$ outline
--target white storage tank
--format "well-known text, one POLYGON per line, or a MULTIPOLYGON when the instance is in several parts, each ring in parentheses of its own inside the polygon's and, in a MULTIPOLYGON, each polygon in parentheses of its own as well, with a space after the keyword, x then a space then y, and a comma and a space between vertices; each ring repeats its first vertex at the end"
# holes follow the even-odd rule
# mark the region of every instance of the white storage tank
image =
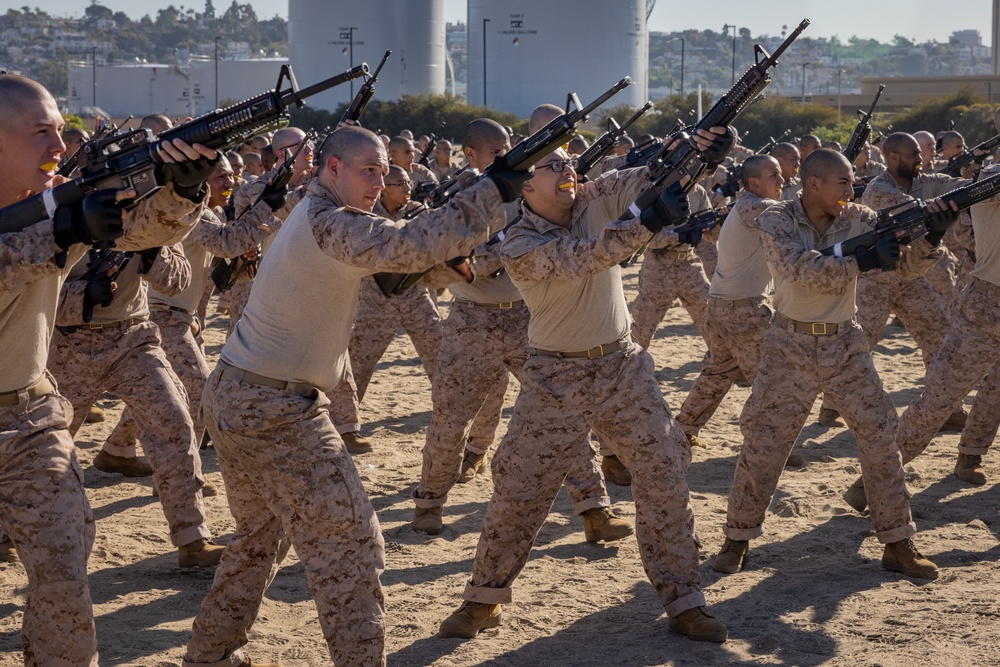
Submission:
MULTIPOLYGON (((306 87, 365 62, 374 70, 386 50, 393 52, 379 76, 374 99, 391 100, 406 94, 442 94, 445 89, 445 28, 443 0, 367 0, 363 2, 347 2, 343 0, 289 0, 288 26, 289 58, 300 86, 306 87)), ((350 101, 361 82, 360 78, 309 99, 309 106, 333 111, 338 104, 350 101)))
POLYGON ((634 83, 606 103, 611 106, 627 103, 637 108, 646 102, 648 93, 648 34, 646 22, 647 0, 468 0, 468 52, 467 97, 469 104, 481 105, 526 116, 540 103, 551 103, 564 106, 567 93, 576 91, 583 104, 587 104, 627 74, 634 83))
POLYGON ((175 66, 164 64, 141 64, 121 66, 94 66, 83 63, 70 63, 68 75, 68 105, 71 113, 79 113, 86 107, 97 107, 114 117, 124 117, 131 114, 137 117, 153 113, 162 113, 172 116, 185 116, 190 114, 189 85, 187 74, 175 66))
MULTIPOLYGON (((219 106, 226 106, 260 94, 276 86, 281 66, 289 61, 284 58, 259 58, 255 59, 231 60, 219 59, 218 64, 218 98, 219 106)), ((191 60, 189 66, 192 105, 189 115, 198 116, 209 112, 217 108, 215 79, 216 65, 214 58, 191 60)), ((300 87, 308 85, 299 80, 300 87)), ((288 88, 287 83, 283 83, 283 87, 288 88)))

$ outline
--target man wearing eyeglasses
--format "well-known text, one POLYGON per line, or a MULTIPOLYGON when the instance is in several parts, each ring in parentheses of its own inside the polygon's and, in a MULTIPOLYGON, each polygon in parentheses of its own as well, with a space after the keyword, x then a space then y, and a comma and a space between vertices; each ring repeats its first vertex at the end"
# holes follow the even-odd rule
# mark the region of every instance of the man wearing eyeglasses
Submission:
MULTIPOLYGON (((679 224, 688 217, 687 199, 676 185, 665 190, 651 205, 627 221, 618 218, 647 184, 647 169, 610 172, 577 190, 577 178, 561 148, 537 164, 535 174, 523 187, 522 219, 509 230, 500 249, 503 264, 531 312, 528 331, 531 354, 523 369, 521 388, 508 429, 493 460, 494 493, 488 507, 463 605, 440 625, 441 637, 475 637, 480 630, 500 625, 502 604, 511 602, 512 584, 528 559, 533 539, 545 518, 568 469, 592 429, 605 439, 633 472, 637 539, 647 573, 670 618, 670 630, 700 641, 726 641, 727 627, 706 611, 698 573, 698 551, 685 477, 691 451, 661 394, 650 355, 632 342, 619 265, 665 226, 679 224)), ((723 127, 697 136, 698 148, 708 149, 713 137, 726 133, 723 127)))
MULTIPOLYGON (((530 352, 528 344, 528 313, 518 289, 501 267, 498 238, 478 247, 475 253, 476 280, 470 284, 462 280, 448 286, 455 298, 445 322, 437 375, 432 385, 433 414, 425 445, 421 481, 414 493, 414 529, 430 534, 439 534, 443 528, 442 514, 447 495, 457 481, 469 481, 483 468, 499 422, 509 375, 520 378, 530 352)), ((565 481, 576 513, 583 516, 586 540, 593 542, 623 539, 634 533, 630 523, 613 515, 610 499, 585 436, 565 481)), ((511 148, 505 128, 490 119, 478 119, 469 124, 463 138, 464 151, 471 168, 485 170, 495 158, 511 148)), ((518 204, 509 204, 494 213, 507 224, 519 216, 518 204)), ((572 171, 572 167, 565 161, 551 161, 541 169, 572 171)))
POLYGON ((390 139, 388 146, 390 164, 399 166, 407 172, 413 182, 417 184, 423 184, 429 182, 438 183, 438 179, 430 169, 414 161, 416 153, 412 139, 401 136, 397 136, 390 139))

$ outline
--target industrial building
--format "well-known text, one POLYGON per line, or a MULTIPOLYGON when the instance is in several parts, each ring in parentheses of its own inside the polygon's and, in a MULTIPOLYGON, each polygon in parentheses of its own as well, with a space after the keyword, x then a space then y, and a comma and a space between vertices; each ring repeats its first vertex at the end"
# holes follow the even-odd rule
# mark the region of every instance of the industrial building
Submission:
POLYGON ((627 74, 635 82, 610 101, 609 105, 628 104, 638 108, 648 99, 648 59, 647 0, 468 0, 468 51, 467 100, 470 105, 484 105, 526 117, 541 102, 564 105, 567 93, 576 92, 585 105, 627 74))
MULTIPOLYGON (((393 51, 378 79, 377 96, 381 99, 396 99, 405 94, 441 94, 445 92, 446 62, 444 7, 443 0, 368 0, 364 2, 352 2, 324 0, 289 0, 288 28, 289 58, 300 84, 304 86, 329 77, 364 62, 374 69, 387 49, 393 51)), ((351 101, 358 81, 331 89, 310 99, 309 104, 315 108, 334 110, 338 104, 351 101)))
MULTIPOLYGON (((276 85, 281 65, 287 62, 284 58, 268 58, 236 60, 193 58, 184 66, 142 63, 111 66, 77 62, 70 63, 68 79, 68 112, 78 114, 87 109, 97 109, 111 117, 138 116, 154 113, 162 113, 175 118, 201 115, 223 105, 243 100, 259 94, 276 85), (218 87, 216 87, 216 71, 218 71, 218 87)), ((309 85, 315 81, 299 78, 301 85, 309 85)))

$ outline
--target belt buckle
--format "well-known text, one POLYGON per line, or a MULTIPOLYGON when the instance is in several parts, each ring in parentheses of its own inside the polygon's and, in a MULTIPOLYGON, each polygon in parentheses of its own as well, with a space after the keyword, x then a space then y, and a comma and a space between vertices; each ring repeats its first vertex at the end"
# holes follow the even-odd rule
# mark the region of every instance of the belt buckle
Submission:
POLYGON ((513 306, 513 302, 502 302, 498 304, 498 308, 502 310, 503 309, 511 309, 513 306))
POLYGON ((823 322, 815 322, 811 324, 811 331, 812 335, 827 335, 827 323, 823 322))
POLYGON ((603 346, 604 345, 600 345, 596 347, 598 348, 593 348, 587 351, 587 358, 590 359, 596 358, 591 354, 594 349, 598 350, 597 358, 604 357, 603 346))

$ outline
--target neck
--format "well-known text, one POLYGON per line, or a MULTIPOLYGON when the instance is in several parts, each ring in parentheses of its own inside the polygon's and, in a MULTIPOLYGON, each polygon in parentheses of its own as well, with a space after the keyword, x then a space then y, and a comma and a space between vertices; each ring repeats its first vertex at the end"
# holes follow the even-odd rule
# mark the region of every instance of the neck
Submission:
POLYGON ((541 217, 551 223, 569 230, 572 226, 572 207, 567 208, 553 202, 543 201, 529 201, 526 197, 526 201, 534 212, 541 217))
POLYGON ((32 195, 33 193, 27 190, 23 191, 17 191, 2 189, 0 189, 0 207, 8 206, 13 204, 32 195))
POLYGON ((836 216, 831 215, 820 208, 810 200, 802 197, 802 205, 808 219, 814 228, 821 236, 825 234, 833 224, 836 219, 836 216))

